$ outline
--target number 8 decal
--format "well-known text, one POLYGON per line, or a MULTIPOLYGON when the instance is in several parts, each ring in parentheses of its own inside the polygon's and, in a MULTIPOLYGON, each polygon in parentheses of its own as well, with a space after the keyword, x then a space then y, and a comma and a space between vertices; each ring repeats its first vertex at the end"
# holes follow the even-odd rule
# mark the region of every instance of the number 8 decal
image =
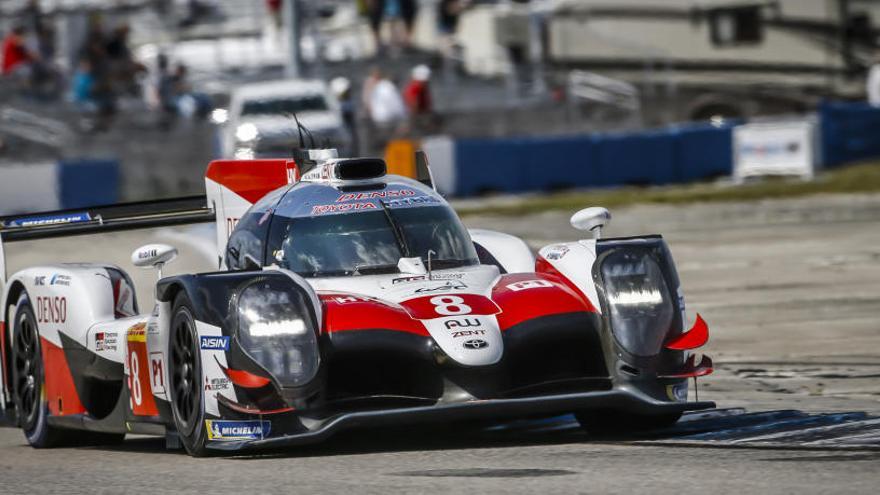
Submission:
POLYGON ((136 405, 140 406, 142 402, 142 393, 139 372, 139 361, 136 352, 132 352, 130 360, 131 364, 130 376, 131 382, 131 390, 134 401, 136 405))
POLYGON ((430 301, 435 307, 435 313, 446 316, 451 316, 462 315, 471 313, 472 308, 464 303, 464 299, 459 296, 439 296, 431 298, 430 301))

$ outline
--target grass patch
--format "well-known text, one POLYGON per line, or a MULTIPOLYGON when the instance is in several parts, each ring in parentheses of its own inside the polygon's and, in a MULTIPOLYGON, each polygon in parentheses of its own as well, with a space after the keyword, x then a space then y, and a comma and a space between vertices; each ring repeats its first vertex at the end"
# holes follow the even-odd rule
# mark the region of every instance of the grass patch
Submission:
POLYGON ((480 205, 462 205, 455 208, 462 216, 479 214, 510 215, 519 215, 552 210, 563 210, 572 211, 591 205, 602 206, 610 208, 636 204, 682 204, 700 202, 725 202, 800 197, 817 194, 875 192, 880 191, 880 161, 850 166, 821 173, 814 181, 807 182, 795 179, 770 178, 760 181, 740 185, 703 183, 687 185, 644 187, 626 187, 611 189, 577 191, 492 200, 480 205))

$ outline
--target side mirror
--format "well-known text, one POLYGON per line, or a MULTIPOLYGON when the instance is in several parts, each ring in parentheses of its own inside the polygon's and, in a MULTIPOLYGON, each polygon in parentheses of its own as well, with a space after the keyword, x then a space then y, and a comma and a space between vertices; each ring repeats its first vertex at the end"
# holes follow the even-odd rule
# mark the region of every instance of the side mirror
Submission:
POLYGON ((177 257, 178 253, 177 248, 164 244, 149 244, 139 248, 132 253, 131 260, 133 265, 144 269, 155 268, 158 270, 160 280, 162 277, 162 269, 164 265, 171 262, 177 257))
POLYGON ((572 215, 570 222, 575 229, 593 232, 594 239, 599 239, 601 236, 601 229, 610 223, 611 215, 607 209, 602 207, 590 207, 581 210, 572 215))

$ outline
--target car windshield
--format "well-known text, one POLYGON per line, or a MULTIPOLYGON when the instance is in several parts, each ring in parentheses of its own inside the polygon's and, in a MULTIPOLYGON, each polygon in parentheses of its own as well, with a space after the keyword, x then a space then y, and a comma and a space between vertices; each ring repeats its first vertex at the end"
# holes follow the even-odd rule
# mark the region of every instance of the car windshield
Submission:
POLYGON ((305 277, 358 275, 398 272, 397 265, 401 257, 420 257, 427 264, 429 250, 431 254, 432 268, 441 269, 477 264, 477 255, 466 231, 452 210, 444 206, 385 209, 359 213, 293 218, 276 216, 272 223, 268 247, 269 263, 276 263, 305 277))
POLYGON ((243 105, 241 115, 281 115, 294 114, 317 111, 324 111, 328 109, 326 99, 321 95, 316 94, 312 95, 305 95, 294 98, 281 98, 254 100, 246 101, 243 105))

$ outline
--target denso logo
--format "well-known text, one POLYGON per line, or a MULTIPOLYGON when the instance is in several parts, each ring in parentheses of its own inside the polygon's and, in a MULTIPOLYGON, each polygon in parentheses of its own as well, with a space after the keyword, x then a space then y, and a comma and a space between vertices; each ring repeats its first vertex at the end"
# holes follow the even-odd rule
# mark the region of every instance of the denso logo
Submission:
POLYGON ((413 190, 403 190, 395 191, 390 191, 367 192, 361 193, 350 193, 341 195, 335 202, 343 202, 357 200, 380 199, 398 197, 413 196, 417 193, 413 190))
POLYGON ((204 350, 217 350, 228 351, 230 338, 227 336, 202 336, 200 339, 200 348, 204 350))
POLYGON ((67 310, 67 304, 66 297, 37 297, 36 306, 38 323, 50 323, 57 324, 66 322, 67 310))

